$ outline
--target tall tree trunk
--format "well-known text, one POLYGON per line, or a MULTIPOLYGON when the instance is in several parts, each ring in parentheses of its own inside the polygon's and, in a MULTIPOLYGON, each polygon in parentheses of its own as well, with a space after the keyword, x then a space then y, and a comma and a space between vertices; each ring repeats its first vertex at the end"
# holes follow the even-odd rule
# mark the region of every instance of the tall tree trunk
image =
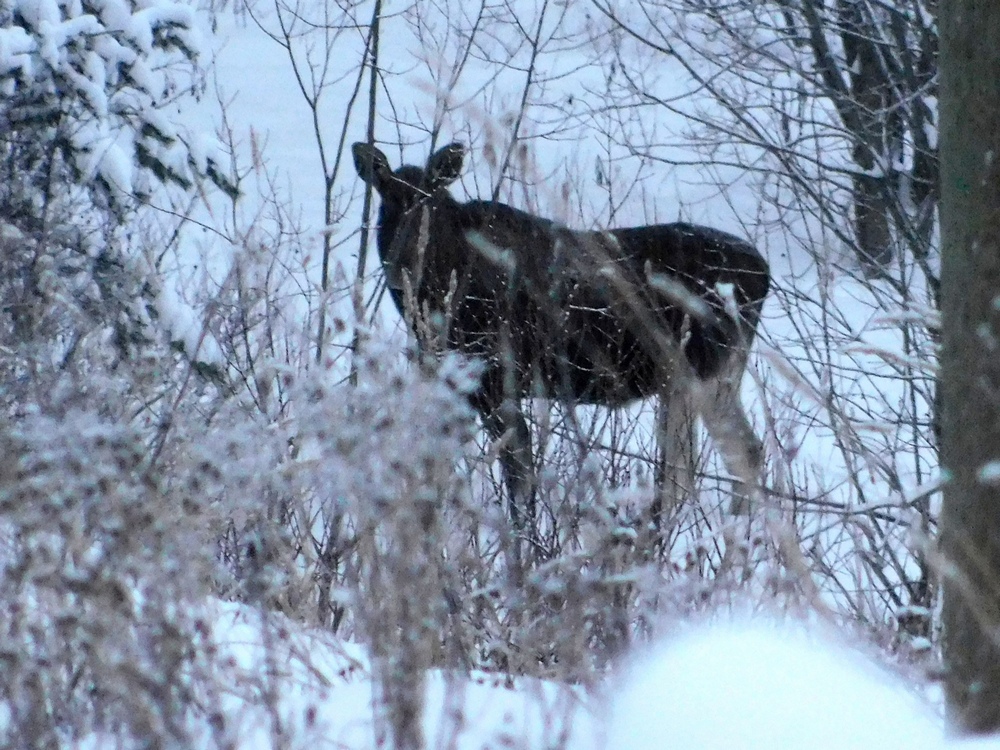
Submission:
POLYGON ((854 204, 855 234, 860 265, 865 272, 875 279, 893 259, 892 235, 888 200, 893 178, 892 171, 902 149, 903 131, 894 97, 899 95, 893 89, 873 31, 873 20, 863 0, 839 0, 838 13, 844 50, 851 103, 857 114, 852 155, 857 171, 854 178, 854 204))
POLYGON ((946 687, 949 718, 959 732, 982 733, 1000 730, 1000 82, 1000 3, 983 0, 950 0, 941 2, 940 113, 943 344, 941 378, 943 404, 942 465, 951 477, 945 488, 940 540, 947 564, 943 567, 946 687))

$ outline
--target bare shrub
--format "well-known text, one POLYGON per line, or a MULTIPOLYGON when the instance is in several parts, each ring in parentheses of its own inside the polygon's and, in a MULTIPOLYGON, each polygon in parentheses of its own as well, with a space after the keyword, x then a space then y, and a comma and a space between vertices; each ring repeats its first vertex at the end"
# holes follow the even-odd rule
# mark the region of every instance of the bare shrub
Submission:
POLYGON ((5 425, 2 437, 3 466, 0 517, 5 538, 0 594, 6 604, 1 615, 5 641, 0 691, 12 714, 6 737, 20 746, 55 746, 61 731, 114 731, 160 743, 184 739, 184 715, 191 708, 190 677, 186 667, 191 657, 186 610, 205 588, 199 575, 209 561, 204 545, 190 543, 203 537, 189 504, 173 503, 161 487, 160 477, 145 467, 147 447, 141 433, 92 411, 74 410, 59 419, 39 413, 5 425))

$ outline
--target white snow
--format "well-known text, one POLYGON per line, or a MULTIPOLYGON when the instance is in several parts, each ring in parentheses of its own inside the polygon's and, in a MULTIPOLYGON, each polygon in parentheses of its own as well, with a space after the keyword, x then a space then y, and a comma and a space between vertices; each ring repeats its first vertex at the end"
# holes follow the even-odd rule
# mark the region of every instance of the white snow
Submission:
POLYGON ((607 747, 646 750, 673 747, 695 750, 738 748, 742 750, 832 750, 836 748, 903 748, 915 750, 943 747, 942 721, 897 681, 830 636, 807 632, 802 626, 755 622, 706 627, 678 638, 634 667, 615 700, 607 747))
POLYGON ((205 174, 212 164, 222 167, 228 164, 230 159, 223 144, 218 139, 198 132, 187 144, 190 157, 196 170, 200 173, 205 174))
POLYGON ((129 153, 116 144, 111 143, 101 151, 97 169, 98 173, 116 196, 122 200, 126 200, 132 195, 133 187, 134 162, 129 153))
POLYGON ((173 27, 172 31, 191 52, 198 52, 203 44, 196 27, 193 8, 187 4, 167 2, 156 2, 133 14, 127 29, 130 37, 147 49, 152 46, 153 30, 166 26, 173 27))
POLYGON ((224 365, 224 360, 221 348, 211 332, 207 330, 203 322, 198 319, 196 311, 182 301, 171 287, 165 286, 156 299, 157 309, 163 323, 170 332, 172 340, 182 343, 188 356, 198 361, 215 365, 224 365))
POLYGON ((32 0, 27 2, 23 1, 15 4, 16 9, 28 25, 37 30, 41 28, 43 24, 55 25, 59 23, 61 15, 58 5, 54 0, 32 0))
POLYGON ((30 77, 32 69, 30 54, 35 48, 35 42, 24 29, 17 27, 0 29, 0 75, 20 69, 23 77, 30 77))

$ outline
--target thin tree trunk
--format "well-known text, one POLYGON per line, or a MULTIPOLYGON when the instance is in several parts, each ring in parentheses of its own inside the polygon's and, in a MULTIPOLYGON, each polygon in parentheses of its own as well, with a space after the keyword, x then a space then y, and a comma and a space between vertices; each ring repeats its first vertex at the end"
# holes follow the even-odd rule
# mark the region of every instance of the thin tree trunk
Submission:
POLYGON ((1000 730, 1000 82, 1000 3, 982 0, 952 0, 941 3, 940 116, 943 347, 941 372, 942 406, 942 463, 947 474, 941 523, 941 542, 946 561, 943 571, 947 714, 956 730, 965 733, 985 733, 1000 730))
MULTIPOLYGON (((380 38, 381 0, 376 0, 373 10, 368 47, 368 55, 370 70, 370 79, 366 134, 366 143, 374 144, 374 129, 375 125, 379 71, 378 55, 380 38)), ((363 221, 360 232, 355 294, 357 300, 361 299, 363 294, 370 229, 370 220, 373 198, 372 185, 366 185, 363 202, 363 221)), ((357 320, 351 346, 352 356, 349 378, 352 385, 357 383, 357 363, 362 343, 361 320, 357 320)), ((357 312, 360 317, 363 312, 361 305, 356 303, 357 312)))

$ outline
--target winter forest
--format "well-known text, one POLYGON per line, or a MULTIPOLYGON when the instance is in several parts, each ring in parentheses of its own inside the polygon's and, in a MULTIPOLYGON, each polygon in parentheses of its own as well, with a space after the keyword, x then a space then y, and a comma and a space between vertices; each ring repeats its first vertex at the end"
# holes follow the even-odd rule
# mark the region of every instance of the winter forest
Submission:
MULTIPOLYGON (((942 399, 937 378, 943 324, 937 0, 34 0, 0 0, 0 735, 4 746, 50 748, 489 748, 944 747, 943 575, 953 561, 938 545, 942 506, 942 399), (512 390, 502 325, 496 367, 506 395, 496 423, 477 404, 491 359, 465 355, 447 342, 457 275, 438 314, 420 304, 418 283, 380 253, 380 209, 402 180, 358 142, 375 145, 392 171, 407 163, 447 181, 451 197, 489 211, 498 202, 545 220, 532 243, 501 243, 490 220, 462 236, 480 251, 469 274, 500 279, 562 247, 611 229, 688 223, 720 231, 760 253, 771 273, 766 298, 717 404, 684 359, 707 320, 734 321, 739 285, 705 281, 712 307, 645 263, 644 277, 685 312, 664 349, 677 370, 655 396, 614 403, 512 390)), ((433 257, 439 210, 411 225, 414 252, 433 257)), ((976 475, 996 492, 1000 456, 976 475)))

